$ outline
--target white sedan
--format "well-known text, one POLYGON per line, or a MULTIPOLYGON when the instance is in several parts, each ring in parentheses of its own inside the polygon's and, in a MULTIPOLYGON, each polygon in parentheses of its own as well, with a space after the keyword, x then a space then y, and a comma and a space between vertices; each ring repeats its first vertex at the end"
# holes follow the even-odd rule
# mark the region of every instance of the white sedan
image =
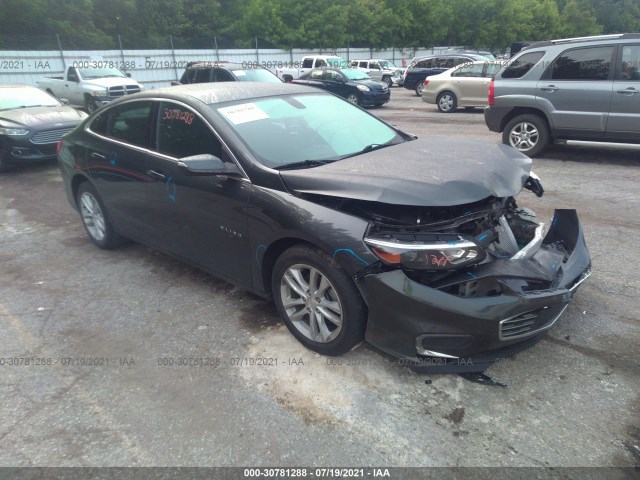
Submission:
POLYGON ((490 82, 493 76, 501 69, 505 62, 487 60, 464 63, 439 74, 425 78, 422 99, 425 103, 436 104, 439 110, 444 113, 452 113, 459 107, 485 107, 488 103, 488 91, 490 82))

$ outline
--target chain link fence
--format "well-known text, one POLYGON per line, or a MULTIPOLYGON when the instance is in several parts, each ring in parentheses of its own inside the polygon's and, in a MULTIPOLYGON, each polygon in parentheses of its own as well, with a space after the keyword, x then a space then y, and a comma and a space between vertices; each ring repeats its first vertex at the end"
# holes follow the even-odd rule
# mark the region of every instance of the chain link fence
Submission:
POLYGON ((336 48, 301 49, 297 48, 281 49, 257 37, 240 39, 223 37, 195 38, 168 36, 110 37, 97 33, 94 37, 82 38, 60 35, 32 36, 0 35, 0 82, 34 84, 43 77, 63 75, 67 67, 79 62, 102 61, 117 66, 148 88, 163 87, 180 78, 187 63, 193 61, 228 61, 263 66, 274 71, 277 64, 293 64, 308 55, 337 55, 349 60, 376 58, 388 59, 398 66, 406 66, 414 56, 438 53, 450 47, 441 47, 417 49, 413 48, 389 48, 377 49, 361 45, 346 45, 336 48))

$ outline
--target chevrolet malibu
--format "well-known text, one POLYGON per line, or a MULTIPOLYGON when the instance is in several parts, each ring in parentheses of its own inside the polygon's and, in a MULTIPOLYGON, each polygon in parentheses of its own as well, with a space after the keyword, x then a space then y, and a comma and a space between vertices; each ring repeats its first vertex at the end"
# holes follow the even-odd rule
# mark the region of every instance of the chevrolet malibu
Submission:
POLYGON ((309 349, 325 355, 341 355, 365 341, 420 371, 482 371, 496 360, 535 344, 558 319, 590 271, 590 259, 575 210, 557 210, 548 228, 514 197, 524 188, 542 196, 541 182, 531 171, 530 159, 509 146, 440 138, 416 139, 334 95, 313 88, 286 84, 227 83, 180 86, 128 96, 96 112, 60 142, 58 156, 68 200, 77 211, 91 240, 100 248, 112 249, 131 239, 181 259, 273 301, 288 330, 309 349))

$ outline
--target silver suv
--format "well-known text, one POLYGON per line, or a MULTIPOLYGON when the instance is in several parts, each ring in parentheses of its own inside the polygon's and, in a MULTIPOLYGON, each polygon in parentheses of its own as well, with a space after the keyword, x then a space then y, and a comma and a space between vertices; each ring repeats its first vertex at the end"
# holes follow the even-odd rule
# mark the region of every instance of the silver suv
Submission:
POLYGON ((640 34, 633 33, 548 41, 536 43, 522 51, 497 73, 489 88, 489 106, 485 111, 485 122, 491 131, 502 132, 502 142, 532 157, 540 154, 550 142, 558 140, 577 140, 630 143, 640 143, 640 34))

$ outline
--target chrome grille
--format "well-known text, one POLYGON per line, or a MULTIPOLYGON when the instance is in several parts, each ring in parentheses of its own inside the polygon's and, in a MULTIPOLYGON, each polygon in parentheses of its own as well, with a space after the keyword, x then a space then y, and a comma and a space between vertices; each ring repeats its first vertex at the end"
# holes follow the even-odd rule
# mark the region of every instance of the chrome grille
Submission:
POLYGON ((501 337, 505 338, 516 337, 530 332, 535 327, 535 319, 539 316, 535 313, 531 312, 503 321, 500 326, 501 337))
POLYGON ((120 96, 132 94, 140 92, 140 87, 135 85, 129 85, 125 86, 121 85, 122 86, 114 86, 108 88, 108 96, 120 96))
POLYGON ((64 135, 73 130, 73 128, 66 128, 62 129, 59 129, 40 132, 34 134, 30 141, 34 144, 37 145, 49 144, 58 142, 64 135))
POLYGON ((551 307, 545 307, 518 315, 501 321, 499 328, 499 336, 500 340, 505 341, 533 335, 537 333, 552 327, 563 312, 567 308, 568 304, 562 304, 551 307))

